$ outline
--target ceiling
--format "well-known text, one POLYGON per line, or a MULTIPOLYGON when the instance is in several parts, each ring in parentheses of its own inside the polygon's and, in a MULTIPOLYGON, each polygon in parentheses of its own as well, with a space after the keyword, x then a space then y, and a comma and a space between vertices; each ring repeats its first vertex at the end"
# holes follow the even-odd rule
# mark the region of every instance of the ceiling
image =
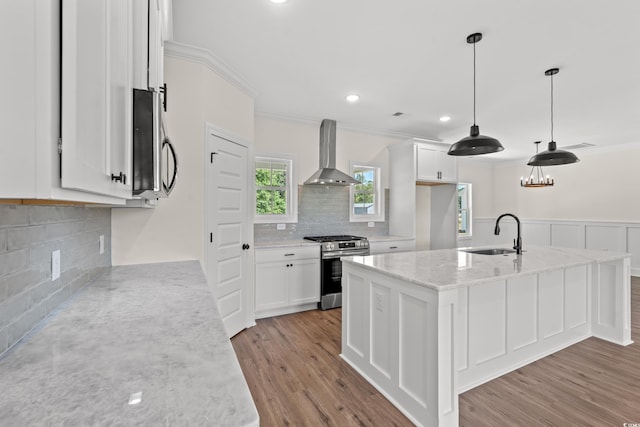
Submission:
POLYGON ((498 138, 505 148, 504 152, 483 156, 496 159, 526 158, 535 152, 535 140, 549 142, 551 129, 551 80, 543 72, 555 66, 561 70, 554 78, 554 137, 560 148, 586 143, 599 147, 640 142, 640 31, 636 30, 640 12, 639 0, 483 0, 291 0, 281 5, 265 0, 181 0, 173 2, 173 40, 209 50, 256 91, 255 114, 320 123, 324 117, 336 120, 339 127, 385 134, 436 139, 450 144, 468 135, 473 119, 473 47, 465 41, 468 34, 481 31, 483 38, 476 46, 477 88, 476 120, 482 134, 498 138), (360 94, 360 101, 351 105, 344 100, 348 93, 360 94), (452 117, 446 124, 438 120, 443 114, 452 117))

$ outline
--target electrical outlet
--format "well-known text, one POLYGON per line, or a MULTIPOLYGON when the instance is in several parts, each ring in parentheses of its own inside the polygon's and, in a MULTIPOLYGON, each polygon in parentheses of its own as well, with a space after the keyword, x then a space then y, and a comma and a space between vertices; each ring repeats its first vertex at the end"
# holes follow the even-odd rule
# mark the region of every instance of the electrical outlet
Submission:
POLYGON ((104 235, 100 235, 99 238, 99 254, 104 254, 105 247, 104 246, 104 235))
POLYGON ((368 222, 368 227, 374 227, 375 225, 375 223, 373 222, 368 222))
POLYGON ((53 281, 57 280, 60 276, 60 250, 56 250, 52 252, 51 263, 51 280, 53 281))
POLYGON ((286 224, 277 224, 277 230, 285 230, 286 228, 286 224))

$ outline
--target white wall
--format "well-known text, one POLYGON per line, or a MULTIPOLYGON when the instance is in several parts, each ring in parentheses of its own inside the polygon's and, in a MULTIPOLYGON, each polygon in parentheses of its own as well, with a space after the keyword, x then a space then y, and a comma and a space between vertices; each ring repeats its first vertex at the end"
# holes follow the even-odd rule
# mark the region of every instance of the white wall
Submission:
POLYGON ((492 164, 484 160, 468 158, 460 159, 460 182, 473 182, 473 208, 475 217, 497 217, 500 213, 511 212, 523 218, 536 219, 610 221, 622 221, 633 222, 640 221, 640 198, 634 189, 640 181, 640 144, 616 147, 608 150, 603 149, 577 150, 576 154, 581 160, 575 164, 543 168, 544 174, 550 174, 555 180, 555 186, 548 188, 520 188, 520 177, 529 175, 531 168, 526 165, 526 158, 520 163, 492 164))
POLYGON ((155 209, 122 208, 112 208, 112 265, 121 265, 198 259, 205 270, 204 249, 204 166, 205 123, 208 122, 248 140, 253 140, 253 98, 218 75, 203 63, 170 57, 165 57, 165 78, 168 88, 168 108, 165 125, 169 136, 176 147, 179 164, 179 171, 176 186, 169 199, 161 199, 155 209))
MULTIPOLYGON (((319 168, 319 135, 320 123, 304 123, 262 116, 257 116, 255 122, 255 139, 254 150, 256 154, 279 154, 294 155, 297 169, 298 184, 302 184, 319 168)), ((377 162, 383 169, 383 187, 388 189, 389 157, 386 146, 397 143, 405 139, 375 134, 371 134, 344 129, 338 121, 336 136, 336 167, 344 172, 349 173, 350 160, 364 162, 377 162)))
POLYGON ((471 158, 458 158, 459 172, 458 181, 462 183, 472 183, 472 215, 476 217, 494 216, 494 204, 493 200, 494 186, 494 180, 493 163, 487 160, 471 158))

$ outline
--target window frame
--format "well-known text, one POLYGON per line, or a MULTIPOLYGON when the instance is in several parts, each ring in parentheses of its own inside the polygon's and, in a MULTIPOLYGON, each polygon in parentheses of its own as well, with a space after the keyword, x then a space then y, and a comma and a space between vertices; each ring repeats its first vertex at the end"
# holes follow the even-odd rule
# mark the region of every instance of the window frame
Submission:
POLYGON ((456 215, 457 223, 456 227, 457 233, 457 238, 461 240, 467 239, 471 239, 473 235, 473 221, 472 198, 472 183, 463 183, 461 182, 456 184, 456 215), (460 208, 459 197, 459 186, 466 186, 466 202, 467 208, 465 209, 460 208), (460 233, 460 220, 462 211, 467 211, 467 221, 468 229, 466 233, 460 233))
POLYGON ((382 168, 378 163, 350 161, 350 176, 355 177, 354 169, 361 167, 366 168, 374 169, 374 202, 376 213, 374 214, 354 214, 354 203, 355 185, 351 185, 349 191, 349 222, 385 222, 385 210, 384 191, 382 187, 382 168))
POLYGON ((295 157, 292 156, 282 155, 256 154, 254 157, 252 181, 253 201, 253 217, 254 223, 297 223, 298 217, 298 202, 297 179, 295 164, 295 157), (285 163, 290 172, 286 176, 286 184, 284 187, 287 198, 287 214, 274 214, 262 215, 257 213, 257 192, 258 188, 256 184, 256 168, 259 161, 278 162, 285 163))

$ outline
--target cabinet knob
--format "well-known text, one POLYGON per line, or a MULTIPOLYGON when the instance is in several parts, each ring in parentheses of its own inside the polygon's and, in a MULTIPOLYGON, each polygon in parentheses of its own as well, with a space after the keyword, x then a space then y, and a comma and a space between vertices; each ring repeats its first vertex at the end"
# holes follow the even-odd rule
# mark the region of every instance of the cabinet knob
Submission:
POLYGON ((245 243, 243 244, 242 245, 242 250, 248 250, 250 247, 250 245, 246 243, 245 243))

